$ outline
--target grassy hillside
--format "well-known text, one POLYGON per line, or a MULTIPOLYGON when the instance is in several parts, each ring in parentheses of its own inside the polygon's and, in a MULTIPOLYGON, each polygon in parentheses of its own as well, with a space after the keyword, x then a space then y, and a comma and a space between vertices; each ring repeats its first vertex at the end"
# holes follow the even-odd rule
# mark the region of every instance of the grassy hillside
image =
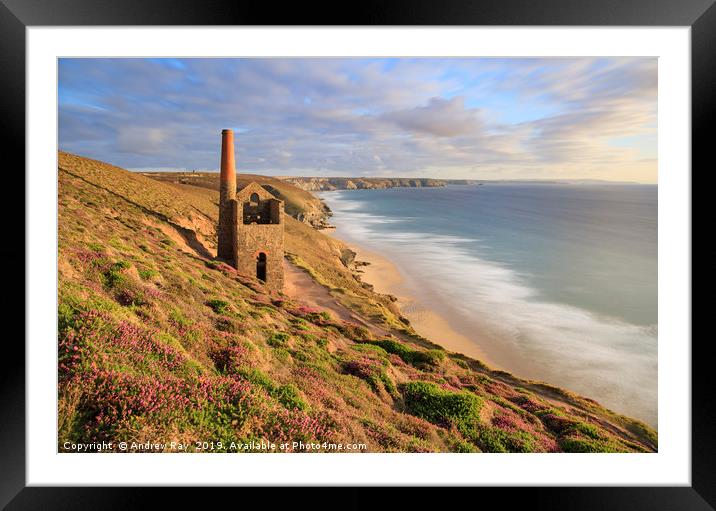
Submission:
MULTIPOLYGON (((240 173, 237 176, 237 187, 241 188, 252 181, 256 181, 278 198, 284 201, 285 210, 288 214, 301 221, 317 227, 323 226, 330 213, 329 209, 319 200, 307 191, 274 177, 240 173)), ((207 172, 147 172, 142 175, 167 183, 204 188, 213 191, 219 190, 219 176, 218 172, 211 173, 207 172)))
MULTIPOLYGON (((345 246, 293 218, 286 219, 287 256, 365 320, 368 326, 340 320, 333 312, 309 307, 298 298, 266 291, 260 282, 214 260, 217 192, 206 187, 159 181, 92 160, 59 153, 58 325, 59 329, 59 450, 68 442, 110 441, 184 443, 193 451, 197 441, 214 442, 215 450, 242 450, 241 445, 252 441, 289 442, 288 450, 313 450, 307 443, 363 444, 365 451, 414 452, 553 452, 654 451, 657 437, 648 426, 609 411, 589 400, 541 383, 521 380, 505 372, 493 371, 477 361, 441 350, 405 327, 390 300, 363 287, 344 264, 345 246)), ((339 450, 324 444, 322 450, 339 450)))

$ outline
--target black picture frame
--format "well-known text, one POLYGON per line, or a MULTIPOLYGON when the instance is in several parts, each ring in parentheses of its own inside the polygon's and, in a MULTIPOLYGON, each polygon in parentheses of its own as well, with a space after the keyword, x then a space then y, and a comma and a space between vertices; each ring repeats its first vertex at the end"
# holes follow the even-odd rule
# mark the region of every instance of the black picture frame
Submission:
MULTIPOLYGON (((24 174, 19 171, 25 164, 25 29, 34 26, 148 25, 433 25, 690 26, 692 57, 692 167, 707 171, 709 122, 714 118, 716 83, 716 9, 713 0, 603 0, 599 2, 584 0, 497 0, 481 2, 466 0, 414 0, 386 1, 364 0, 350 4, 310 5, 299 3, 274 4, 235 0, 0 0, 0 101, 4 132, 2 139, 3 154, 18 157, 14 170, 4 176, 6 187, 14 177, 13 194, 25 189, 24 174)), ((715 406, 711 394, 711 363, 708 352, 710 337, 694 338, 692 344, 692 485, 687 487, 489 488, 479 489, 481 506, 494 496, 514 507, 561 509, 704 510, 716 508, 716 461, 715 406)), ((17 334, 3 336, 5 362, 0 369, 0 505, 10 509, 138 508, 151 502, 145 498, 154 491, 144 488, 25 487, 25 367, 25 352, 17 334)), ((6 236, 16 241, 0 248, 5 270, 18 275, 17 268, 32 271, 25 263, 23 222, 7 221, 6 236)), ((0 294, 0 308, 7 317, 20 317, 20 307, 33 307, 19 298, 23 294, 6 291, 0 294)), ((343 491, 341 507, 365 507, 372 504, 360 488, 343 491)), ((175 488, 163 496, 165 507, 176 498, 186 503, 198 497, 196 492, 175 488)), ((402 498, 405 506, 433 497, 447 496, 447 492, 416 491, 402 498)), ((19 205, 3 199, 4 218, 17 219, 19 205)), ((222 498, 231 489, 211 493, 222 498)), ((315 496, 311 498, 313 507, 322 505, 315 496)), ((214 499, 202 498, 205 507, 214 499)), ((271 504, 278 504, 274 491, 271 504)))

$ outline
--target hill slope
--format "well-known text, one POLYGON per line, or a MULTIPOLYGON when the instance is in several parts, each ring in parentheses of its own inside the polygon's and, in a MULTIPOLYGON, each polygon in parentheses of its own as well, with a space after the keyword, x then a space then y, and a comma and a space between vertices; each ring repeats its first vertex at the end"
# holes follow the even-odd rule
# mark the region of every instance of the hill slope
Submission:
POLYGON ((303 301, 307 293, 269 294, 260 282, 214 260, 217 192, 207 187, 159 181, 99 162, 60 152, 58 169, 59 179, 59 297, 59 450, 68 442, 113 441, 165 443, 159 450, 173 450, 169 442, 181 443, 195 451, 197 442, 213 442, 216 450, 243 451, 250 442, 288 442, 287 450, 315 450, 304 443, 323 443, 321 450, 338 451, 337 444, 356 446, 356 450, 412 452, 457 451, 653 451, 657 436, 647 426, 609 411, 589 400, 541 383, 522 380, 460 355, 445 352, 403 325, 389 297, 374 294, 357 279, 345 262, 344 246, 294 218, 286 218, 286 240, 289 269, 325 291, 326 300, 336 300, 336 306, 318 310, 303 301), (351 309, 354 318, 346 322, 338 312, 343 305, 351 309))
MULTIPOLYGON (((252 181, 256 181, 277 197, 284 201, 285 212, 298 220, 317 227, 323 227, 330 211, 325 204, 305 190, 277 178, 267 176, 239 173, 237 177, 237 187, 241 188, 252 181)), ((144 172, 143 175, 163 182, 205 188, 212 191, 218 190, 219 184, 219 172, 144 172)))

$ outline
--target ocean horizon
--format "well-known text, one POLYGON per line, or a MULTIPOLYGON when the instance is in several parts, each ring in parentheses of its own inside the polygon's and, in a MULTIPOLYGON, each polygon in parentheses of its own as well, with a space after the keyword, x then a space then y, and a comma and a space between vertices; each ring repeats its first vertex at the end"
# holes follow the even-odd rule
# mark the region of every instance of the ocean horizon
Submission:
MULTIPOLYGON (((443 317, 453 330, 470 339, 485 354, 491 365, 520 377, 545 381, 596 400, 617 412, 639 418, 653 426, 657 426, 657 339, 658 335, 657 252, 657 185, 621 184, 573 184, 505 183, 478 185, 452 185, 434 188, 394 188, 382 190, 346 190, 317 193, 332 210, 336 237, 384 256, 394 263, 402 278, 401 291, 415 300, 417 307, 433 311, 443 317)), ((450 349, 439 338, 430 339, 450 349)))

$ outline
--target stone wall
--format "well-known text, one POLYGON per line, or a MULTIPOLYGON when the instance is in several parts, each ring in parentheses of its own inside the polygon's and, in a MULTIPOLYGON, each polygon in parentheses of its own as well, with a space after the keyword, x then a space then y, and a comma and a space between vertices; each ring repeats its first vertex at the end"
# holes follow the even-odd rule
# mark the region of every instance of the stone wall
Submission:
POLYGON ((257 264, 260 254, 265 254, 265 285, 272 290, 282 290, 284 282, 283 270, 284 248, 284 207, 283 202, 275 198, 254 181, 235 194, 233 198, 230 190, 222 189, 218 230, 219 242, 217 256, 244 274, 258 279, 257 264))
POLYGON ((276 290, 283 290, 284 231, 283 218, 283 204, 278 201, 280 210, 280 224, 247 224, 239 223, 237 230, 237 270, 253 277, 257 277, 257 260, 260 253, 266 254, 266 284, 269 289, 276 290))

